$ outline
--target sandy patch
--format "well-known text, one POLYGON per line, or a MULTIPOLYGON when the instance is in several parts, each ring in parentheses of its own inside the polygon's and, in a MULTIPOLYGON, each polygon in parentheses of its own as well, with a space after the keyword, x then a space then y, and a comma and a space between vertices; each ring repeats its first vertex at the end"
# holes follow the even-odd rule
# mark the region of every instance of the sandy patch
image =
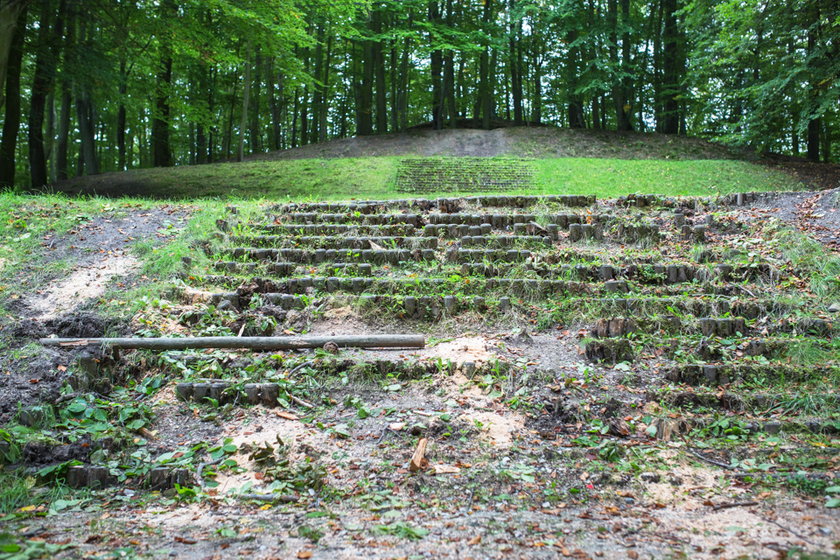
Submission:
POLYGON ((79 267, 63 280, 49 287, 41 293, 29 297, 29 306, 38 320, 49 320, 74 309, 85 301, 102 296, 114 278, 127 276, 137 270, 140 262, 133 256, 121 253, 113 253, 89 265, 79 267))

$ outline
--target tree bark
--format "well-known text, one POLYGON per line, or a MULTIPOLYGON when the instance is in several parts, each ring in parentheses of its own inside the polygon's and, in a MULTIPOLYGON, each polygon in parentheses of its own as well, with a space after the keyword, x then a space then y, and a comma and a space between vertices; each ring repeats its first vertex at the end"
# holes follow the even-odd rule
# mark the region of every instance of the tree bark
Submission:
POLYGON ((423 348, 425 344, 425 337, 421 335, 364 335, 362 336, 311 336, 293 337, 289 336, 269 337, 208 337, 154 338, 41 338, 40 343, 46 346, 80 347, 87 346, 105 346, 113 348, 163 350, 212 348, 222 348, 270 350, 316 348, 320 348, 330 343, 343 347, 370 348, 423 348))
POLYGON ((360 81, 357 89, 356 132, 357 135, 369 135, 373 133, 373 110, 372 106, 373 70, 372 62, 373 54, 373 41, 365 39, 356 44, 361 52, 360 65, 360 81))
POLYGON ((676 16, 677 6, 677 0, 662 0, 664 26, 663 33, 663 72, 662 97, 663 121, 662 132, 666 134, 679 134, 680 120, 678 98, 680 86, 679 65, 679 35, 676 16))
POLYGON ((577 90, 578 86, 578 65, 579 49, 575 44, 578 38, 578 30, 573 28, 567 32, 567 40, 569 45, 566 63, 566 80, 568 103, 568 124, 570 128, 584 128, 585 124, 583 106, 583 102, 577 90))
POLYGON ((242 106, 240 118, 239 135, 237 155, 237 161, 241 162, 244 158, 245 146, 245 137, 248 120, 250 98, 251 82, 251 62, 250 58, 251 50, 251 44, 249 40, 246 49, 246 53, 244 63, 244 84, 242 106))
POLYGON ((20 125, 20 110, 21 106, 20 91, 20 78, 26 27, 26 17, 27 11, 25 7, 16 12, 18 22, 13 26, 7 25, 7 29, 13 28, 13 36, 9 42, 7 61, 7 71, 4 67, 5 75, 5 84, 0 81, 0 85, 6 85, 3 89, 6 101, 2 140, 0 144, 0 187, 14 187, 15 175, 17 137, 20 125))
POLYGON ((516 0, 509 0, 509 11, 511 19, 509 34, 509 54, 511 81, 511 94, 513 106, 513 120, 516 125, 521 125, 524 123, 523 118, 523 101, 522 68, 520 38, 522 23, 521 19, 517 18, 515 13, 516 9, 516 0))
POLYGON ((19 28, 26 25, 25 17, 20 16, 25 13, 29 0, 0 0, 0 108, 4 107, 6 96, 4 86, 6 82, 6 77, 9 69, 13 62, 10 58, 12 55, 13 47, 19 28))
POLYGON ((51 30, 52 4, 49 0, 41 0, 41 9, 36 60, 30 99, 30 109, 28 117, 28 137, 30 180, 31 188, 39 188, 47 184, 48 179, 43 127, 47 99, 52 87, 60 41, 64 33, 64 13, 66 0, 60 0, 54 29, 51 30))
MULTIPOLYGON (((383 54, 384 48, 384 43, 380 39, 372 43, 375 81, 376 131, 380 135, 388 132, 387 125, 388 120, 387 107, 387 97, 385 63, 383 54)), ((379 35, 382 31, 383 17, 382 10, 374 9, 372 16, 372 30, 379 35)))
POLYGON ((119 96, 116 127, 116 137, 118 152, 118 171, 124 171, 126 168, 126 137, 127 113, 125 103, 125 99, 127 92, 127 82, 128 80, 126 59, 120 59, 119 78, 119 88, 118 90, 119 96))
MULTIPOLYGON (((479 105, 481 108, 482 128, 487 129, 491 128, 493 117, 493 104, 494 89, 491 78, 491 73, 495 73, 495 69, 491 69, 490 60, 490 45, 486 43, 480 57, 480 76, 479 105)), ((486 31, 489 35, 493 11, 492 0, 485 0, 482 17, 482 21, 486 31)))
MULTIPOLYGON (((435 31, 430 34, 430 40, 432 48, 430 55, 431 92, 432 121, 434 129, 438 130, 443 128, 442 101, 442 82, 443 60, 442 51, 436 47, 436 42, 439 40, 435 31)), ((440 13, 439 6, 437 1, 431 1, 428 6, 428 15, 429 21, 433 26, 440 25, 440 13)))
POLYGON ((253 69, 253 83, 251 96, 253 105, 250 110, 249 117, 250 124, 249 129, 249 143, 250 153, 257 153, 262 151, 262 145, 260 121, 260 107, 261 87, 262 75, 261 77, 262 63, 262 56, 258 45, 256 51, 255 59, 253 69))

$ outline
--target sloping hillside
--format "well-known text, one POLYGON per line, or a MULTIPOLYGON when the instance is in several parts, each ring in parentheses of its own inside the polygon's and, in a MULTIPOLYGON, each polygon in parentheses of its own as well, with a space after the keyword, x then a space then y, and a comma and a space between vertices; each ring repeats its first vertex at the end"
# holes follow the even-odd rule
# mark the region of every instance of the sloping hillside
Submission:
POLYGON ((472 129, 454 129, 434 130, 426 128, 417 128, 401 133, 347 138, 252 156, 257 160, 415 155, 422 156, 472 156, 489 157, 508 156, 541 158, 558 157, 635 159, 743 159, 751 157, 749 153, 734 150, 696 138, 678 137, 660 134, 618 133, 612 131, 563 129, 554 127, 507 127, 490 130, 472 129))

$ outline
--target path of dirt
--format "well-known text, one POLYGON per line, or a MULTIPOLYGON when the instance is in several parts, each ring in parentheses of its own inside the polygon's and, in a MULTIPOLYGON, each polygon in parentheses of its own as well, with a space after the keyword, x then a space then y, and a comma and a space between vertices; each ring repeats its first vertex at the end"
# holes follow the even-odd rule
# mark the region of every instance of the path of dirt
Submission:
POLYGON ((12 324, 0 325, 0 334, 9 337, 8 341, 14 351, 0 353, 0 421, 5 421, 21 407, 56 400, 59 388, 65 383, 76 352, 26 345, 38 338, 51 335, 67 337, 88 337, 103 336, 109 331, 122 331, 124 327, 101 319, 95 311, 95 301, 119 280, 126 283, 137 282, 140 262, 133 252, 133 245, 140 240, 160 245, 173 238, 183 226, 188 215, 182 207, 167 205, 149 209, 130 209, 126 216, 101 215, 83 223, 61 237, 45 236, 42 242, 44 249, 42 264, 65 258, 74 264, 66 275, 59 278, 41 278, 37 269, 22 272, 28 295, 10 302, 10 308, 16 316, 12 324))
POLYGON ((784 193, 774 193, 761 196, 747 207, 747 211, 754 213, 756 219, 765 219, 769 217, 774 217, 796 228, 835 250, 840 250, 840 187, 829 190, 821 191, 807 191, 784 193))

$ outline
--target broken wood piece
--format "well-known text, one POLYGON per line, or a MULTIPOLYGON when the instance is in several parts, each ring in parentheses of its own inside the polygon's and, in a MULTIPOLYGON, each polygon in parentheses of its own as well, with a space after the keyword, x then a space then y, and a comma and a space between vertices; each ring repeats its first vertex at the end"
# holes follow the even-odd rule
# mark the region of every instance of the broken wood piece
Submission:
POLYGON ((434 475, 451 474, 456 474, 460 473, 461 469, 456 466, 440 464, 436 464, 432 466, 432 472, 434 475))
POLYGON ((102 346, 114 348, 158 350, 177 350, 210 348, 231 349, 280 350, 321 348, 330 343, 343 347, 368 348, 423 348, 425 344, 425 337, 421 335, 365 335, 367 336, 279 337, 190 337, 170 338, 166 337, 148 338, 41 338, 40 343, 46 346, 102 346))
POLYGON ((416 472, 424 468, 429 464, 425 457, 426 448, 428 443, 428 438, 420 438, 420 439, 412 457, 409 468, 410 472, 416 472))

